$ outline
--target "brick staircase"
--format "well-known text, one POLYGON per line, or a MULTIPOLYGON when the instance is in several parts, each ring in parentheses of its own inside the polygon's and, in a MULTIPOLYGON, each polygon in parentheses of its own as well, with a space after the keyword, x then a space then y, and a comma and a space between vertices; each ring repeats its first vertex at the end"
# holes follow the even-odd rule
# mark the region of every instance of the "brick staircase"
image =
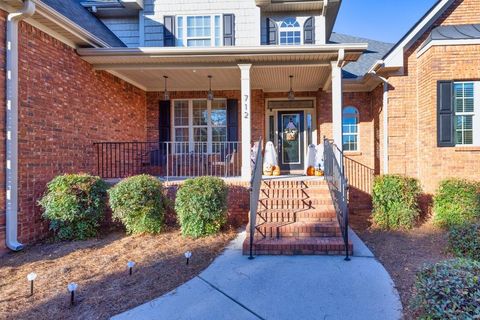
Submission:
MULTIPOLYGON (((281 180, 263 180, 261 185, 256 222, 257 227, 254 237, 253 255, 345 255, 345 247, 333 204, 327 184, 323 178, 303 178, 305 179, 281 180)), ((243 244, 243 251, 245 255, 249 254, 249 233, 243 244)), ((353 246, 350 241, 349 246, 350 255, 353 250, 353 246)), ((246 227, 248 233, 250 225, 246 227)))

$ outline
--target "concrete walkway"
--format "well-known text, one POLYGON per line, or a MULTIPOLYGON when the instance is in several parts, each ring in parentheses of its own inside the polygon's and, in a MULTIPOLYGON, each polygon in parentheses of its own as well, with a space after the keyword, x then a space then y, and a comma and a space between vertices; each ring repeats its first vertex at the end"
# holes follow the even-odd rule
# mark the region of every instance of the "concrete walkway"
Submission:
POLYGON ((352 231, 350 235, 354 244, 355 256, 348 263, 338 256, 260 256, 251 261, 241 254, 241 245, 246 233, 241 234, 205 271, 190 281, 161 297, 114 317, 115 320, 132 319, 140 320, 145 319, 189 319, 222 320, 273 319, 278 320, 307 319, 392 320, 401 319, 401 305, 398 294, 388 273, 358 237, 352 231))

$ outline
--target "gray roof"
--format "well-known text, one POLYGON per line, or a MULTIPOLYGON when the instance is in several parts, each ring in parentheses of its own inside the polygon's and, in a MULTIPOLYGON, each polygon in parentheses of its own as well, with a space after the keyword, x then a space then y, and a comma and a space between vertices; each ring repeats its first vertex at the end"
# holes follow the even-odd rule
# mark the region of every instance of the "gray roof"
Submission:
POLYGON ((422 48, 429 44, 432 40, 461 40, 476 39, 480 39, 480 24, 465 24, 463 25, 455 25, 439 26, 433 29, 429 36, 423 44, 422 48))
POLYGON ((84 29, 88 31, 108 44, 113 47, 125 47, 126 45, 101 21, 80 4, 80 0, 42 0, 42 2, 49 6, 84 29))
POLYGON ((356 62, 352 62, 346 65, 343 70, 343 74, 344 78, 349 79, 353 79, 364 76, 374 64, 384 56, 394 45, 394 44, 382 42, 374 40, 352 36, 333 32, 330 38, 330 43, 368 43, 368 48, 356 62))

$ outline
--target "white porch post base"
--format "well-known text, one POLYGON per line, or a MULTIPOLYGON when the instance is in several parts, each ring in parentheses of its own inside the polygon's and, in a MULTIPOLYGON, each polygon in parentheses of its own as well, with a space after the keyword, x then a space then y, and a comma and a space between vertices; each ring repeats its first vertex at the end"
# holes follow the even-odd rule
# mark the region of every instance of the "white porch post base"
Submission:
POLYGON ((241 173, 242 179, 247 180, 251 178, 251 106, 251 95, 250 76, 251 64, 238 64, 241 71, 241 99, 239 103, 241 112, 241 136, 242 160, 241 173))
POLYGON ((343 102, 343 91, 342 68, 339 66, 337 61, 333 61, 331 65, 332 65, 332 122, 333 138, 334 142, 340 150, 343 150, 342 135, 342 124, 343 102))

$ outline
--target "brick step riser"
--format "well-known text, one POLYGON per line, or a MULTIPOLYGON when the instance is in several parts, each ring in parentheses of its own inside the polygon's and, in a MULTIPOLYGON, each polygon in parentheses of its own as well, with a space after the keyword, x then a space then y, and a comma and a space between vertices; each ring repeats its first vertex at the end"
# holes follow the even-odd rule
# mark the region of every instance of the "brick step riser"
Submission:
MULTIPOLYGON (((288 218, 284 217, 284 218, 281 217, 277 218, 273 217, 269 219, 267 219, 266 223, 293 223, 297 222, 314 223, 321 223, 332 222, 336 221, 336 218, 327 217, 325 218, 312 218, 304 217, 293 219, 295 218, 288 218)), ((262 219, 257 219, 258 222, 264 222, 264 220, 262 219)))
POLYGON ((273 230, 261 230, 261 235, 265 235, 266 238, 275 239, 286 238, 305 239, 313 237, 342 237, 342 235, 339 229, 337 232, 333 231, 324 231, 326 232, 316 231, 299 233, 297 232, 289 232, 273 230))
POLYGON ((328 186, 327 182, 325 180, 313 181, 267 181, 263 180, 261 184, 262 186, 271 187, 271 188, 275 187, 279 188, 292 187, 304 188, 305 187, 324 186, 328 186))
POLYGON ((276 196, 280 197, 285 196, 294 196, 298 197, 308 195, 323 195, 327 196, 330 195, 330 191, 327 189, 320 189, 314 188, 316 189, 260 189, 260 194, 269 194, 273 196, 276 196))
POLYGON ((260 202, 257 210, 263 211, 268 210, 274 211, 275 210, 285 210, 289 209, 293 211, 318 210, 334 210, 334 206, 329 203, 311 203, 313 204, 305 203, 290 203, 286 202, 282 203, 278 202, 260 202))
MULTIPOLYGON (((293 244, 289 245, 285 244, 281 245, 275 245, 273 246, 265 244, 254 244, 253 253, 255 255, 345 255, 345 247, 343 244, 329 245, 295 245, 293 244)), ((249 252, 249 248, 248 241, 245 241, 243 245, 243 254, 248 256, 249 252)), ((353 246, 349 244, 349 254, 352 255, 353 253, 353 246)))

